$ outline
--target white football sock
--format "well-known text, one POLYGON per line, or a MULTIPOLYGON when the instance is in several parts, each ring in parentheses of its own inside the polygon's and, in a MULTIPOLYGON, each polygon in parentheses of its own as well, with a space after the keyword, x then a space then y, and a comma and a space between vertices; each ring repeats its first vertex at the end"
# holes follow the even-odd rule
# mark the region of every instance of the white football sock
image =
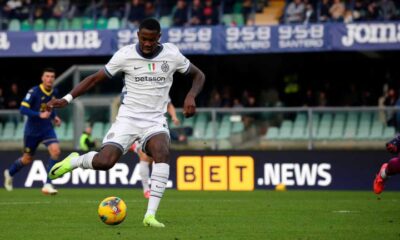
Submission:
POLYGON ((147 211, 145 216, 151 215, 155 215, 159 205, 161 199, 165 190, 166 185, 168 181, 169 173, 169 165, 165 163, 154 163, 151 178, 151 192, 149 200, 148 205, 147 211))
POLYGON ((71 164, 73 168, 75 168, 79 167, 85 169, 93 169, 92 163, 93 157, 98 153, 94 151, 92 151, 80 156, 79 156, 76 158, 71 159, 71 164))
POLYGON ((149 189, 149 171, 150 173, 149 166, 149 162, 145 161, 140 161, 139 170, 139 174, 141 178, 143 189, 144 192, 147 192, 149 189))
POLYGON ((382 179, 386 179, 387 177, 386 170, 384 170, 380 172, 380 176, 381 174, 382 179))

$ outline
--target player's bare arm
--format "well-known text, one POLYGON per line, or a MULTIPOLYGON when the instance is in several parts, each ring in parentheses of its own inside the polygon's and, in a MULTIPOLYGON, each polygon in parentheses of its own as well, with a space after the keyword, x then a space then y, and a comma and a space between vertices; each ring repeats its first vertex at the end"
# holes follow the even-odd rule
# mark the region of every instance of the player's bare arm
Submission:
MULTIPOLYGON (((73 99, 85 93, 91 89, 100 82, 101 82, 105 80, 109 78, 108 77, 104 71, 104 69, 102 69, 97 72, 87 77, 76 86, 70 93, 73 99)), ((64 98, 60 98, 62 99, 53 99, 47 103, 47 105, 48 109, 57 108, 61 108, 65 107, 69 102, 64 98)))
POLYGON ((205 76, 203 72, 193 64, 191 64, 189 68, 188 77, 192 79, 192 86, 185 98, 184 103, 183 109, 183 113, 186 118, 192 117, 195 113, 196 111, 196 106, 195 99, 202 89, 205 81, 205 76))

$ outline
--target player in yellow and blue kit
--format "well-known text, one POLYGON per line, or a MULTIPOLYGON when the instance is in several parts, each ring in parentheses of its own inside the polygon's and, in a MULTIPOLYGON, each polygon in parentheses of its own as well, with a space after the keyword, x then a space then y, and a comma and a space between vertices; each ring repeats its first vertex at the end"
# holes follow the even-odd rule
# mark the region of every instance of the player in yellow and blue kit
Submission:
MULTIPOLYGON (((17 159, 9 168, 4 171, 4 185, 7 191, 11 191, 13 188, 12 181, 14 175, 26 165, 31 163, 34 155, 39 144, 43 143, 48 149, 50 156, 48 163, 48 171, 56 163, 60 153, 60 149, 53 125, 58 126, 61 124, 61 119, 56 115, 55 111, 49 112, 46 108, 47 102, 56 97, 56 89, 53 89, 53 86, 55 78, 55 70, 51 68, 44 68, 42 75, 42 82, 41 84, 30 89, 21 103, 20 110, 21 114, 27 116, 27 120, 24 131, 24 151, 23 156, 17 159)), ((48 178, 42 189, 42 193, 54 195, 58 192, 53 186, 50 179, 48 178)))

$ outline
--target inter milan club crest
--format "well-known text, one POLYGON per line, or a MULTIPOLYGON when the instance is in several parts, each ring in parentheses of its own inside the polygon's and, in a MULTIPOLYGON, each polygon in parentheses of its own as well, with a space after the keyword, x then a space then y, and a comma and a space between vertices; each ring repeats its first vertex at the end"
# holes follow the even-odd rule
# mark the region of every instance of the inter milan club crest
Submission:
POLYGON ((164 72, 168 72, 169 68, 169 66, 167 62, 168 61, 164 61, 162 65, 161 66, 162 71, 164 72))

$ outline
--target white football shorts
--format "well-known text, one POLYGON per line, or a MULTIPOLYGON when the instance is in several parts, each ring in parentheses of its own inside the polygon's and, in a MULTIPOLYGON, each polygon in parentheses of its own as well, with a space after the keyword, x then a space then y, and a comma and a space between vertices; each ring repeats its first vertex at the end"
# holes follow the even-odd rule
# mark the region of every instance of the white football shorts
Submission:
POLYGON ((145 152, 145 147, 147 142, 152 136, 160 134, 165 134, 169 137, 170 135, 167 123, 165 119, 160 122, 146 121, 139 119, 118 116, 116 120, 108 131, 103 140, 102 147, 106 145, 113 145, 121 149, 123 154, 127 153, 130 148, 134 142, 142 147, 142 151, 145 152))

